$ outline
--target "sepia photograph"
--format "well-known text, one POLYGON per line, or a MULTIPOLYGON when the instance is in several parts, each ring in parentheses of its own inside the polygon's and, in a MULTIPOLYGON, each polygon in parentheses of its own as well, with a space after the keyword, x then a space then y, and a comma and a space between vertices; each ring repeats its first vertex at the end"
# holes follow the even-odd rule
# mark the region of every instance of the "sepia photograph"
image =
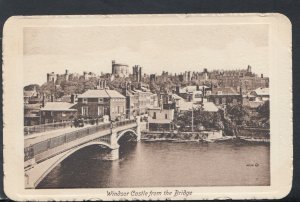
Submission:
MULTIPOLYGON (((130 199, 134 197, 168 199, 176 199, 177 196, 190 200, 195 192, 186 188, 242 187, 265 188, 271 187, 271 156, 273 147, 277 147, 276 123, 272 122, 271 115, 278 114, 274 105, 280 101, 279 97, 281 93, 272 91, 278 77, 274 72, 274 38, 271 32, 273 24, 268 21, 253 20, 248 24, 244 19, 235 23, 230 23, 235 17, 208 17, 213 19, 209 22, 206 16, 192 15, 177 16, 173 15, 149 16, 127 16, 100 17, 98 24, 80 23, 71 17, 64 19, 59 18, 48 24, 50 17, 28 18, 28 23, 19 30, 22 45, 18 53, 20 59, 18 63, 23 69, 16 87, 23 97, 18 102, 19 111, 18 119, 22 134, 18 135, 23 154, 18 165, 23 171, 23 187, 25 191, 68 190, 74 191, 92 188, 105 189, 105 197, 130 199), (217 22, 221 18, 225 18, 224 23, 217 22), (122 188, 132 188, 129 192, 122 188)), ((93 23, 97 18, 90 17, 93 23)))

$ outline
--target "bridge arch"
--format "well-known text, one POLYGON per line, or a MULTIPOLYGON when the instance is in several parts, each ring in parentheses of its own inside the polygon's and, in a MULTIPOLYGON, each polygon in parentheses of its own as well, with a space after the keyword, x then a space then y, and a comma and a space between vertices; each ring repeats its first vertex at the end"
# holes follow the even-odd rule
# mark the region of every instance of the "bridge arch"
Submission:
POLYGON ((36 187, 37 187, 40 182, 55 168, 58 164, 62 162, 70 156, 76 152, 86 147, 94 145, 102 145, 108 147, 109 149, 113 149, 110 144, 104 142, 98 141, 92 141, 87 143, 86 143, 62 153, 62 155, 57 155, 60 157, 58 158, 57 158, 55 162, 50 165, 40 176, 36 181, 37 182, 32 182, 34 183, 33 186, 36 187))
POLYGON ((120 138, 122 138, 127 132, 131 132, 132 133, 138 138, 139 137, 136 131, 132 129, 127 129, 123 131, 122 131, 117 134, 117 138, 116 141, 118 142, 120 138))

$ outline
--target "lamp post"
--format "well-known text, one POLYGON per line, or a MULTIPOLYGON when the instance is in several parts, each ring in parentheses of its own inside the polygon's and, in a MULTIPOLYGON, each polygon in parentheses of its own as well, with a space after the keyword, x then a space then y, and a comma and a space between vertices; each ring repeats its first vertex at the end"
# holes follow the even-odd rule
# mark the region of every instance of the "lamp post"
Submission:
POLYGON ((194 132, 194 123, 193 110, 193 105, 192 107, 192 132, 194 132))

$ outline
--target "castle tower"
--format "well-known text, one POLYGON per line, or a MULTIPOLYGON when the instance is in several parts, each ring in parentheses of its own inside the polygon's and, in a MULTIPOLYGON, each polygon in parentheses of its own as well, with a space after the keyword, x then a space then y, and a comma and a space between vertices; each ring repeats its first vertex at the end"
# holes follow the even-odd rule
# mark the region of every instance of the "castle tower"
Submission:
POLYGON ((253 68, 249 65, 248 64, 247 71, 249 73, 251 73, 251 68, 253 68))
POLYGON ((115 74, 115 60, 112 60, 112 69, 111 73, 114 74, 115 74))
POLYGON ((133 80, 137 82, 141 82, 142 78, 142 74, 143 76, 142 71, 142 67, 138 65, 134 65, 136 66, 133 66, 133 80))
POLYGON ((70 80, 69 79, 69 72, 66 68, 65 73, 65 75, 64 76, 66 81, 70 80))
POLYGON ((55 82, 56 80, 56 76, 54 72, 50 73, 48 73, 47 76, 47 82, 55 82))

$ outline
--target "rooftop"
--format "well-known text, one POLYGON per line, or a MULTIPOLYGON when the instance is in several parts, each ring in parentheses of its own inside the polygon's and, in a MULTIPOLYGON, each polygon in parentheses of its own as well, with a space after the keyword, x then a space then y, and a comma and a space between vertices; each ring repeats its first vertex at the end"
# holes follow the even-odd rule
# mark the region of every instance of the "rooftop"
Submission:
POLYGON ((204 111, 215 112, 217 112, 219 110, 216 105, 212 102, 203 102, 203 105, 204 111))
POLYGON ((23 94, 24 97, 31 97, 35 95, 36 91, 24 91, 23 94))
POLYGON ((79 98, 125 98, 125 96, 124 96, 120 93, 114 90, 100 89, 102 90, 88 90, 82 94, 77 97, 79 98))
POLYGON ((269 88, 257 88, 255 91, 256 94, 259 95, 264 96, 265 94, 265 96, 269 95, 269 88))
POLYGON ((178 99, 182 100, 183 98, 176 94, 172 94, 172 96, 174 99, 178 99))
POLYGON ((76 109, 72 109, 72 108, 75 104, 74 103, 62 102, 47 102, 43 108, 41 108, 41 111, 77 111, 76 109))
MULTIPOLYGON (((187 86, 179 89, 179 92, 182 93, 192 92, 197 91, 197 86, 195 85, 191 86, 187 86)), ((202 91, 203 88, 209 88, 209 87, 202 85, 198 87, 199 91, 202 91)))
POLYGON ((212 91, 212 93, 210 94, 215 95, 239 95, 239 94, 236 90, 231 87, 223 87, 219 88, 213 88, 212 91), (219 93, 220 92, 222 93, 219 93))

